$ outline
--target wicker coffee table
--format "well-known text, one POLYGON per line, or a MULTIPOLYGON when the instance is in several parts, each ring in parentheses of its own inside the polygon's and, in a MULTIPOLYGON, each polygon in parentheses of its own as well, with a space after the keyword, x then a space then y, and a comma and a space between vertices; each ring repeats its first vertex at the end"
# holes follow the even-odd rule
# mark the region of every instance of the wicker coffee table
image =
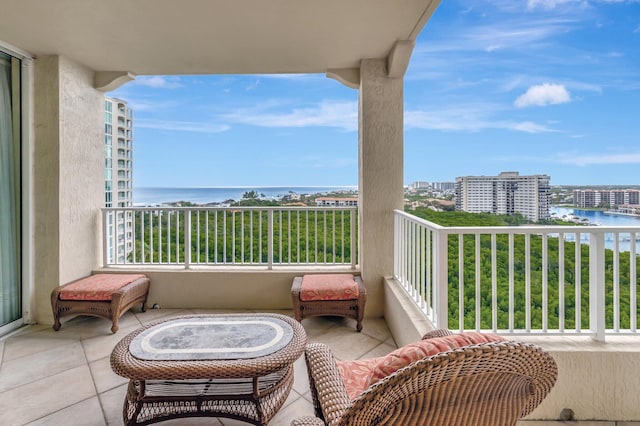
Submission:
POLYGON ((306 333, 298 322, 286 316, 275 314, 226 314, 185 316, 148 325, 129 334, 118 343, 111 354, 111 367, 117 374, 130 379, 123 410, 124 425, 143 425, 176 418, 193 417, 224 417, 241 420, 257 425, 267 425, 285 401, 293 385, 293 363, 303 352, 306 342, 306 333))

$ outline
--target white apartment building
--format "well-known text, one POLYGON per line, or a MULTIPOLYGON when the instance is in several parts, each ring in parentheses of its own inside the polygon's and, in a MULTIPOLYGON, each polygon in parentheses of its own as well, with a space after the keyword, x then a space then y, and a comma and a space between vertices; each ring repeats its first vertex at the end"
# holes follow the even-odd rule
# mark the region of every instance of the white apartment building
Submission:
POLYGON ((455 191, 455 182, 432 182, 431 185, 434 190, 443 192, 454 191, 455 191))
MULTIPOLYGON (((133 206, 132 184, 133 180, 133 114, 126 101, 114 98, 105 97, 105 126, 104 133, 105 155, 105 207, 112 207, 125 208, 133 206)), ((133 249, 133 216, 131 212, 118 212, 117 215, 107 214, 107 224, 108 246, 106 255, 109 261, 125 262, 126 257, 133 249)))
POLYGON ((640 204, 640 191, 633 189, 620 190, 606 189, 575 189, 573 192, 573 204, 577 207, 605 207, 640 204))
POLYGON ((430 189, 431 187, 432 186, 428 183, 430 182, 422 181, 416 181, 409 184, 407 189, 410 191, 415 191, 421 189, 430 189))
POLYGON ((456 210, 478 213, 482 212, 511 215, 517 213, 521 214, 531 221, 537 221, 549 218, 550 198, 550 177, 546 175, 540 175, 520 176, 518 172, 504 172, 496 176, 465 176, 456 178, 456 210))

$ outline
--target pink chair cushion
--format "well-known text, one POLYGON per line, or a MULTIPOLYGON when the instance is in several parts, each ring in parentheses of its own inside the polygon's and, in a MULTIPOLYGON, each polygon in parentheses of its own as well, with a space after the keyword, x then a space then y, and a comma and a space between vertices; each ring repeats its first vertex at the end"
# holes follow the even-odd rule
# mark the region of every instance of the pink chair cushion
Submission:
POLYGON ((427 357, 443 352, 469 345, 491 342, 504 341, 503 337, 494 334, 474 332, 467 332, 448 336, 422 340, 404 346, 383 357, 365 360, 347 361, 337 361, 337 367, 344 382, 350 399, 354 399, 370 386, 400 369, 412 363, 427 357))
POLYGON ((358 286, 354 279, 353 275, 349 274, 316 274, 312 275, 304 275, 302 281, 300 295, 301 301, 349 300, 358 299, 359 295, 358 286))
POLYGON ((114 292, 140 278, 147 278, 142 274, 96 274, 78 280, 64 287, 60 293, 59 299, 64 300, 101 301, 110 301, 114 292))

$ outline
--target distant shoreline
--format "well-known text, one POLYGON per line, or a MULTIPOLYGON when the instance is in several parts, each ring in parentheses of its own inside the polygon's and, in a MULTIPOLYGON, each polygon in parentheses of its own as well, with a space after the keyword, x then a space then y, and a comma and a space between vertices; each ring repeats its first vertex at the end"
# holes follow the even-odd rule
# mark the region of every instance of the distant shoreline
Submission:
POLYGON ((233 187, 138 187, 133 189, 133 206, 148 206, 172 204, 182 202, 189 202, 198 205, 203 205, 223 203, 231 200, 240 201, 245 192, 254 191, 259 193, 261 199, 268 199, 277 200, 292 194, 304 195, 321 194, 344 191, 356 191, 358 187, 347 186, 250 186, 237 186, 233 187))

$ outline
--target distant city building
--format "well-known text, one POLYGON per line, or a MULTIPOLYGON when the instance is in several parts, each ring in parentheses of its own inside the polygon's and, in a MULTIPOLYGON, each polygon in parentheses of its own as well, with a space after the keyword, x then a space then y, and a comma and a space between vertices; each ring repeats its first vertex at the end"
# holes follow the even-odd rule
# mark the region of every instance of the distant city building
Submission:
POLYGON ((431 185, 434 190, 444 192, 450 192, 455 191, 456 183, 454 182, 432 182, 431 185))
POLYGON ((430 189, 431 185, 427 182, 423 181, 416 181, 408 185, 408 190, 413 191, 421 189, 430 189))
POLYGON ((482 212, 511 215, 518 213, 533 221, 549 219, 551 199, 550 188, 550 177, 546 175, 540 175, 520 176, 518 172, 504 172, 496 176, 471 176, 457 177, 455 184, 455 194, 456 210, 478 213, 482 212))
POLYGON ((358 206, 358 198, 351 198, 329 197, 320 197, 315 199, 317 207, 337 207, 354 206, 358 206))
POLYGON ((573 204, 577 207, 609 207, 627 205, 635 205, 640 204, 640 191, 632 189, 623 190, 593 189, 575 189, 573 192, 573 204))
POLYGON ((432 190, 436 192, 453 192, 455 189, 455 182, 432 182, 420 181, 416 181, 411 183, 407 186, 408 191, 427 190, 432 190))
MULTIPOLYGON (((105 127, 104 131, 105 155, 105 207, 112 207, 125 208, 133 206, 132 184, 133 180, 133 114, 126 101, 114 98, 105 97, 105 127)), ((107 256, 109 262, 123 263, 128 255, 133 249, 133 212, 118 212, 116 216, 112 214, 107 215, 107 228, 108 236, 107 256)))

